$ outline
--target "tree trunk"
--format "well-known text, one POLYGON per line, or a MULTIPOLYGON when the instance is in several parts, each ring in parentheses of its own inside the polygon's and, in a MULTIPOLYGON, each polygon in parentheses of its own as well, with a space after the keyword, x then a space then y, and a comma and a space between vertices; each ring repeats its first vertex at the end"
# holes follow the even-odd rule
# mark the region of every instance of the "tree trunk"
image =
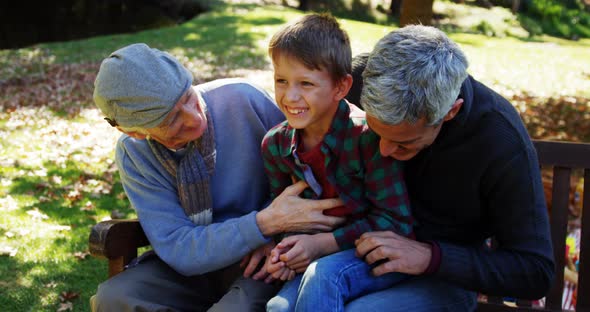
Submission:
POLYGON ((400 23, 400 27, 411 24, 432 25, 433 9, 433 4, 434 0, 409 0, 407 1, 403 1, 401 6, 400 23))
POLYGON ((304 11, 308 11, 309 7, 309 5, 308 0, 300 0, 299 3, 298 11, 299 10, 304 11))
POLYGON ((519 12, 520 6, 520 0, 513 0, 512 3, 512 5, 511 10, 513 14, 517 14, 519 12))
MULTIPOLYGON (((399 17, 400 16, 400 12, 403 0, 391 0, 390 9, 390 15, 393 16, 399 17)), ((411 0, 406 0, 409 1, 413 1, 411 0)))

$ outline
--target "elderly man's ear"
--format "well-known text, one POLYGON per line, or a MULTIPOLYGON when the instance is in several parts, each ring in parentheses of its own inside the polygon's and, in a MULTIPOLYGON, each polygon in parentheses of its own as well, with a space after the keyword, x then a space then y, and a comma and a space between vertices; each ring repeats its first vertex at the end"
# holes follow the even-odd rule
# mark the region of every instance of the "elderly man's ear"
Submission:
POLYGON ((146 139, 147 135, 143 134, 139 132, 133 131, 127 131, 118 126, 115 128, 121 132, 126 134, 133 138, 141 140, 146 139))

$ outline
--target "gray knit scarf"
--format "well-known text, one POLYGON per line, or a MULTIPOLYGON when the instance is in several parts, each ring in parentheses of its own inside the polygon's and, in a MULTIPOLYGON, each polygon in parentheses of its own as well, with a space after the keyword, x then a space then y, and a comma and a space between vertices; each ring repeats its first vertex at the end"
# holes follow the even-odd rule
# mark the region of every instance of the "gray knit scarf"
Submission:
POLYGON ((178 163, 171 154, 171 151, 161 144, 151 139, 148 139, 149 146, 156 157, 167 171, 176 178, 179 198, 182 206, 187 216, 197 225, 206 225, 212 223, 212 203, 209 185, 210 185, 210 178, 215 168, 216 151, 215 147, 213 123, 209 112, 203 104, 207 120, 207 129, 199 139, 191 142, 187 146, 187 152, 178 163))

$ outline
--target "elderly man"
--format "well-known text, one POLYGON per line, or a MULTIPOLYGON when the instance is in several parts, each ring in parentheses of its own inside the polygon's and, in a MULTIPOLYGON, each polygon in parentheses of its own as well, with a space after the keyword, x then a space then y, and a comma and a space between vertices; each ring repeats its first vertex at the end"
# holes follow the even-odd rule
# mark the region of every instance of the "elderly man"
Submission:
POLYGON ((134 44, 116 51, 103 61, 95 82, 94 101, 109 123, 123 133, 116 146, 116 160, 124 189, 155 252, 149 252, 136 259, 130 268, 100 285, 92 306, 95 311, 159 311, 163 310, 202 311, 248 311, 263 310, 266 302, 278 289, 263 267, 265 257, 273 244, 269 237, 280 232, 329 230, 342 219, 323 215, 323 210, 341 205, 338 199, 315 201, 302 199, 297 196, 306 186, 303 182, 289 187, 269 205, 269 189, 260 154, 260 142, 266 131, 284 119, 272 100, 264 91, 242 80, 222 79, 192 87, 192 74, 170 55, 142 44, 134 44))
POLYGON ((365 233, 356 243, 357 255, 372 264, 375 276, 399 271, 415 276, 389 289, 362 297, 348 304, 346 311, 473 311, 476 305, 476 292, 532 299, 540 298, 549 290, 554 273, 554 263, 547 214, 536 153, 528 134, 517 112, 509 102, 467 74, 468 63, 462 51, 443 32, 432 27, 414 25, 395 30, 380 40, 366 60, 360 102, 366 112, 368 126, 379 135, 381 154, 405 161, 405 176, 413 212, 418 224, 416 228, 417 242, 389 232, 365 233), (488 237, 496 238, 497 248, 489 248, 488 237))

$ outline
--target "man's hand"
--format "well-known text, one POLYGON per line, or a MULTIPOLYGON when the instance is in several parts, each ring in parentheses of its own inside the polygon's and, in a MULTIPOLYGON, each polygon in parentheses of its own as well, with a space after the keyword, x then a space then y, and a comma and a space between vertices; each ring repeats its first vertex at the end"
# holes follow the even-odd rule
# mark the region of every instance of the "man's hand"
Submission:
POLYGON ((275 242, 270 242, 258 248, 247 255, 243 258, 240 264, 241 269, 245 267, 244 271, 243 276, 247 278, 251 277, 255 280, 265 280, 268 284, 274 280, 267 278, 270 276, 267 271, 266 265, 266 261, 270 256, 270 252, 275 246, 275 242), (261 265, 263 266, 256 272, 254 271, 261 265))
POLYGON ((365 233, 355 242, 356 246, 356 256, 364 259, 370 266, 381 260, 385 261, 372 269, 372 272, 376 277, 390 272, 398 272, 416 275, 423 273, 427 268, 430 262, 432 254, 432 247, 428 244, 409 239, 389 231, 383 231, 379 232, 369 232, 365 233))
POLYGON ((313 200, 300 198, 299 195, 308 186, 304 181, 300 181, 288 187, 277 197, 273 201, 268 207, 257 213, 256 217, 257 223, 260 229, 265 236, 269 236, 286 232, 306 232, 319 231, 324 232, 331 231, 335 225, 342 223, 345 219, 341 217, 328 216, 323 214, 324 210, 343 205, 342 199, 333 199, 313 200))

